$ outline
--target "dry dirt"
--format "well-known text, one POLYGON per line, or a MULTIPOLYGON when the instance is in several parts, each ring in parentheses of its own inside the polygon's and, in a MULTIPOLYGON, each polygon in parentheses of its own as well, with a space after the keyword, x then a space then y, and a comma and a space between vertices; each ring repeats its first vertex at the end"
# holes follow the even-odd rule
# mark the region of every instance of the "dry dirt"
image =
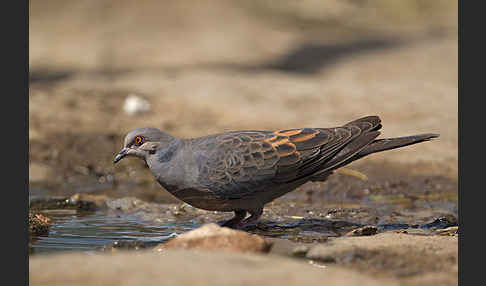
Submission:
MULTIPOLYGON (((324 186, 335 198, 344 193, 354 195, 364 189, 396 183, 403 192, 409 191, 419 197, 430 192, 453 194, 457 199, 458 145, 458 79, 457 2, 442 1, 434 7, 420 0, 394 6, 384 1, 331 1, 321 4, 303 0, 301 6, 285 0, 277 7, 268 1, 202 1, 190 4, 177 1, 83 1, 31 0, 30 7, 29 179, 31 195, 67 195, 80 192, 118 197, 133 195, 148 201, 173 202, 178 201, 162 190, 140 160, 125 160, 114 166, 111 160, 121 147, 124 134, 134 128, 146 126, 158 127, 176 136, 191 137, 238 129, 280 129, 296 127, 333 127, 366 115, 378 114, 383 121, 382 138, 432 132, 442 135, 438 140, 372 155, 349 166, 366 174, 370 181, 356 189, 353 179, 338 174, 324 186), (123 110, 124 99, 133 94, 145 98, 151 105, 150 112, 129 116, 123 110)), ((322 184, 305 187, 322 189, 322 184)))

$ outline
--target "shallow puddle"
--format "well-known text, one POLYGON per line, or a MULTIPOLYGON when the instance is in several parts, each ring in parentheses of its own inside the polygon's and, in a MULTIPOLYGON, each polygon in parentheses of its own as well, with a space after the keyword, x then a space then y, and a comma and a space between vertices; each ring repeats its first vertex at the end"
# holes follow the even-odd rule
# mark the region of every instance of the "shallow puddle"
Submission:
MULTIPOLYGON (((123 245, 124 242, 132 243, 137 242, 139 247, 154 245, 166 241, 175 235, 192 228, 195 226, 185 226, 180 224, 174 225, 158 225, 141 220, 133 216, 127 215, 122 215, 106 210, 100 210, 93 212, 81 212, 74 210, 50 210, 46 212, 42 212, 52 220, 52 224, 47 235, 31 237, 30 254, 47 253, 72 250, 77 251, 83 251, 102 250, 106 247, 113 245, 114 247, 123 245)), ((132 244, 134 249, 137 244, 132 244)))

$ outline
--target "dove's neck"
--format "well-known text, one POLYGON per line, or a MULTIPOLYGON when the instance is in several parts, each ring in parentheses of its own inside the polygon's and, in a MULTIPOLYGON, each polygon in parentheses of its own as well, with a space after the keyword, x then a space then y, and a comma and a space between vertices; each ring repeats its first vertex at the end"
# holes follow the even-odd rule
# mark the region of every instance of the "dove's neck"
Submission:
POLYGON ((184 147, 184 140, 182 139, 174 138, 169 144, 159 149, 146 160, 149 167, 160 184, 170 192, 177 191, 177 188, 184 188, 185 186, 184 180, 186 171, 184 164, 184 152, 182 152, 184 147))

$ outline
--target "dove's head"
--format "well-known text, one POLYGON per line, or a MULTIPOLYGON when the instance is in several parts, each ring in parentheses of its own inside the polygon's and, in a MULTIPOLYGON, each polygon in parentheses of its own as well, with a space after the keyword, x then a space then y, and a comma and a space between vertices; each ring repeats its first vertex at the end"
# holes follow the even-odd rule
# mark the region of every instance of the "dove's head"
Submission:
POLYGON ((151 155, 155 155, 159 149, 163 149, 167 147, 175 138, 163 132, 156 128, 148 127, 143 128, 138 128, 131 131, 125 136, 124 143, 122 150, 116 155, 114 159, 114 163, 116 163, 122 159, 127 156, 133 156, 141 158, 145 160, 151 155))

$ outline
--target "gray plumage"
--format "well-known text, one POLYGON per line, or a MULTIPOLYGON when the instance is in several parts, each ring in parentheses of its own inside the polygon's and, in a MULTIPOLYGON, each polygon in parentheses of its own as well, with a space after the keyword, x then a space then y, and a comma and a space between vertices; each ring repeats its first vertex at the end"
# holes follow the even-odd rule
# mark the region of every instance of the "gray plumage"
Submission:
POLYGON ((115 158, 115 163, 127 156, 136 156, 144 159, 159 183, 174 196, 195 207, 208 210, 227 211, 234 211, 236 216, 223 225, 234 227, 240 227, 257 220, 261 215, 265 204, 295 189, 308 181, 325 181, 334 170, 372 153, 393 149, 437 138, 439 134, 423 134, 405 137, 385 139, 376 139, 382 126, 379 116, 367 116, 351 122, 341 127, 329 128, 307 128, 270 131, 235 131, 189 139, 180 139, 167 134, 155 128, 141 128, 131 131, 126 135, 123 149, 115 158), (245 219, 247 212, 251 215, 245 219))

